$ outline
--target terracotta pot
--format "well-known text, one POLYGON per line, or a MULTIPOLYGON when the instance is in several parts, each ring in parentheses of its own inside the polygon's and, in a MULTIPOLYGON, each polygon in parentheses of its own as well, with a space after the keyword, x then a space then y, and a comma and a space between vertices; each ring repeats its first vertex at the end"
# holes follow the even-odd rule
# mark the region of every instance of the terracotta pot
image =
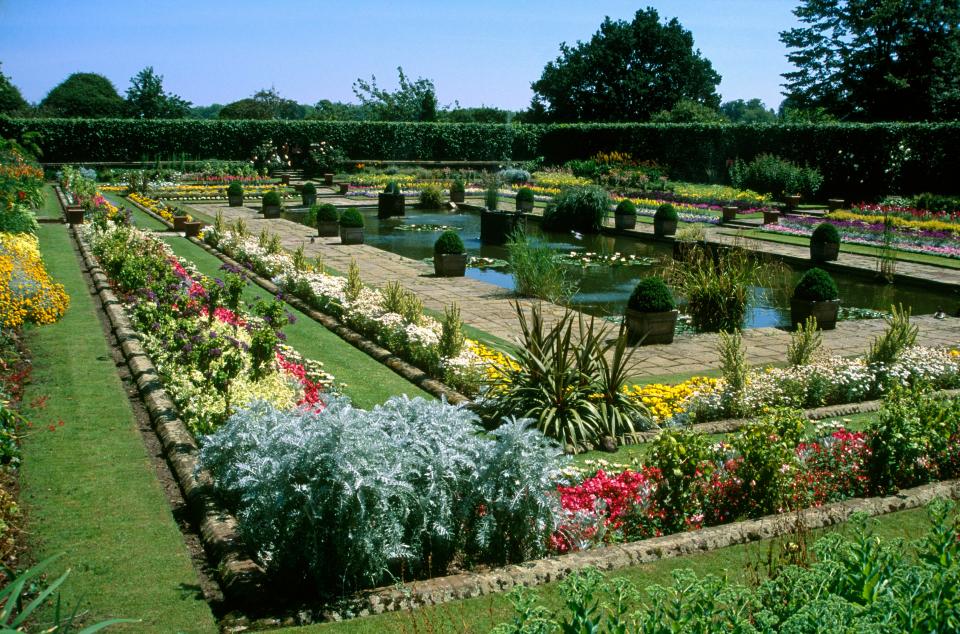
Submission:
POLYGON ((722 223, 728 223, 736 220, 739 208, 735 206, 724 206, 722 209, 722 223))
POLYGON ((84 223, 84 209, 80 207, 67 207, 66 214, 67 223, 71 225, 78 225, 84 223))
POLYGON ((390 194, 382 192, 378 194, 378 218, 386 218, 405 215, 405 194, 390 194))
POLYGON ((282 206, 270 206, 262 206, 261 212, 265 218, 278 218, 281 216, 282 206))
POLYGON ((309 195, 305 194, 301 194, 302 202, 302 207, 310 207, 316 204, 317 198, 316 194, 309 195))
POLYGON ((188 216, 174 216, 173 221, 173 227, 174 231, 179 232, 185 231, 185 226, 188 221, 188 216))
POLYGON ((461 191, 450 191, 450 201, 457 203, 463 203, 465 200, 465 192, 461 191))
POLYGON ((194 221, 190 222, 186 222, 184 226, 185 237, 198 237, 203 226, 203 223, 198 221, 194 221))
POLYGON ((317 225, 318 237, 333 237, 339 235, 339 226, 338 222, 334 220, 335 221, 318 221, 317 225))
POLYGON ((328 186, 334 185, 333 184, 334 174, 330 173, 325 173, 324 175, 323 173, 324 184, 328 186))
POLYGON ((482 244, 497 245, 502 245, 506 244, 511 234, 523 225, 524 221, 521 213, 502 211, 492 211, 484 209, 481 213, 481 224, 480 239, 482 244))
POLYGON ((835 329, 840 300, 811 301, 791 298, 791 323, 793 328, 796 328, 797 324, 803 323, 808 317, 813 316, 817 319, 818 328, 822 330, 831 330, 835 329))
POLYGON ((339 194, 343 195, 347 193, 349 189, 349 183, 340 183, 339 186, 339 194))
POLYGON ((656 237, 666 237, 673 236, 676 232, 678 220, 659 220, 654 217, 654 233, 656 237))
POLYGON ((243 206, 244 201, 244 197, 241 193, 240 195, 228 195, 228 205, 231 207, 238 207, 243 206))
POLYGON ((812 261, 818 262, 837 261, 839 253, 839 243, 823 242, 816 243, 811 241, 810 246, 810 257, 812 261))
POLYGON ((615 222, 615 228, 618 230, 633 230, 636 226, 636 214, 614 214, 615 222))
POLYGON ((364 231, 363 227, 341 227, 339 229, 341 243, 345 245, 358 244, 362 244, 364 241, 364 231))
POLYGON ((780 216, 779 212, 771 210, 769 211, 765 210, 763 213, 763 225, 772 224, 778 224, 779 216, 780 216))
POLYGON ((516 211, 524 213, 531 213, 534 208, 534 201, 526 201, 516 200, 516 211))
POLYGON ((439 277, 463 277, 465 273, 467 261, 467 254, 435 254, 434 261, 435 275, 439 277))
POLYGON ((673 342, 678 311, 674 310, 662 312, 642 312, 627 308, 624 317, 628 331, 628 342, 632 345, 644 345, 669 344, 673 342))

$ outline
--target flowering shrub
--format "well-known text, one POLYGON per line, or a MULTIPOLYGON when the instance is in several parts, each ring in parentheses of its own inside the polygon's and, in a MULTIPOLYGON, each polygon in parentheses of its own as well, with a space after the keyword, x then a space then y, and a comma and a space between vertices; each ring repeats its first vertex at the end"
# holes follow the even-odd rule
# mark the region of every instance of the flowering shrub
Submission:
POLYGON ((54 323, 62 317, 69 305, 69 298, 63 286, 52 279, 43 265, 36 236, 26 233, 10 233, 0 232, 0 328, 17 328, 26 323, 45 324, 54 323))

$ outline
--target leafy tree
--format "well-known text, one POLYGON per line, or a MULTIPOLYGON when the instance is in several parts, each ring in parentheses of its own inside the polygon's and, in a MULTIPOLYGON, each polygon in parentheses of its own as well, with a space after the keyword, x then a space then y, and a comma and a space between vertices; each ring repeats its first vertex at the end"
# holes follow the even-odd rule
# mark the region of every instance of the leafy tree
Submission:
POLYGON ((228 104, 221 109, 218 116, 222 119, 272 119, 299 120, 304 118, 306 114, 306 108, 293 100, 284 98, 273 88, 260 90, 251 97, 228 104))
POLYGON ((313 112, 309 114, 307 118, 312 119, 328 121, 358 121, 365 120, 368 114, 366 107, 356 104, 338 102, 334 102, 324 99, 316 103, 313 107, 313 112))
POLYGON ((415 81, 410 81, 404 73, 402 67, 398 67, 399 81, 399 89, 392 92, 378 87, 374 75, 369 82, 359 78, 353 85, 353 91, 362 104, 368 111, 371 119, 383 121, 437 121, 438 107, 434 83, 429 79, 419 78, 415 81))
POLYGON ((575 48, 561 43, 561 56, 547 64, 540 79, 533 83, 534 96, 531 108, 533 112, 541 111, 544 118, 557 121, 611 121, 648 120, 654 113, 671 110, 680 100, 689 100, 717 109, 720 100, 715 89, 721 78, 709 61, 693 48, 693 36, 674 18, 662 23, 656 9, 638 10, 632 22, 612 21, 608 16, 589 42, 577 42, 575 48))
POLYGON ((459 123, 507 123, 512 121, 515 114, 513 112, 492 107, 481 106, 468 108, 455 107, 440 113, 440 120, 444 122, 459 123))
POLYGON ((194 106, 190 108, 189 117, 196 119, 217 119, 221 110, 224 108, 223 104, 215 103, 208 106, 194 106))
POLYGON ((762 101, 758 98, 754 98, 747 101, 740 99, 726 102, 721 105, 719 112, 731 122, 736 123, 771 123, 776 121, 777 116, 773 109, 768 109, 762 101))
POLYGON ((793 12, 803 25, 780 33, 780 39, 790 49, 787 58, 798 69, 784 74, 789 106, 804 111, 819 108, 842 119, 867 121, 886 120, 945 120, 960 117, 960 4, 955 0, 803 0, 793 12))
POLYGON ((164 92, 162 82, 164 77, 155 73, 152 66, 148 66, 132 77, 126 95, 128 113, 132 118, 147 119, 173 119, 186 117, 190 111, 191 103, 174 94, 164 92))
POLYGON ((29 109, 29 105, 24 99, 19 89, 11 82, 9 78, 0 71, 0 114, 4 114, 15 115, 24 113, 29 109))
POLYGON ((124 102, 109 79, 101 75, 93 73, 74 73, 50 91, 40 104, 40 108, 43 113, 51 116, 93 118, 112 117, 123 116, 124 102))
POLYGON ((663 123, 718 123, 727 121, 716 109, 695 101, 684 99, 677 102, 671 110, 665 110, 655 114, 651 117, 651 121, 663 123))

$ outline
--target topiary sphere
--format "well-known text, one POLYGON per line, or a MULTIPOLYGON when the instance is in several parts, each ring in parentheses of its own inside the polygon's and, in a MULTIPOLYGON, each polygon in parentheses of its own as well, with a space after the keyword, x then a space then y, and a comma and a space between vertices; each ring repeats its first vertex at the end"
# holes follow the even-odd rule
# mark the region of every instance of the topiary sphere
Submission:
POLYGON ((654 219, 664 221, 678 220, 678 215, 676 210, 672 204, 668 203, 664 203, 660 205, 655 213, 654 219))
POLYGON ((273 206, 281 206, 281 199, 279 194, 276 190, 272 190, 267 192, 263 195, 262 202, 263 207, 273 206))
POLYGON ((317 191, 315 186, 313 182, 308 182, 303 186, 302 193, 304 195, 311 196, 315 195, 317 191))
POLYGON ((636 205, 632 201, 628 199, 623 199, 617 206, 615 212, 618 215, 629 215, 636 216, 636 205))
POLYGON ((812 268, 806 271, 794 290, 794 298, 807 301, 828 301, 837 299, 839 295, 838 287, 830 275, 824 270, 817 268, 812 268))
POLYGON ((670 290, 662 278, 655 276, 640 279, 628 301, 628 308, 641 312, 650 313, 672 311, 675 307, 675 302, 670 290))
POLYGON ((434 247, 435 254, 462 254, 466 251, 463 241, 455 231, 447 230, 442 233, 435 242, 434 247))
POLYGON ((827 243, 836 244, 840 244, 840 236, 836 227, 830 223, 825 222, 818 225, 814 230, 811 236, 811 242, 822 244, 827 243))
POLYGON ((334 205, 327 203, 313 207, 316 213, 316 217, 317 221, 328 222, 334 222, 338 221, 338 213, 334 205))
POLYGON ((531 189, 527 187, 522 187, 517 193, 516 200, 519 202, 534 202, 534 193, 531 189))
POLYGON ((234 196, 243 195, 243 189, 242 184, 236 181, 232 181, 228 186, 227 191, 228 195, 234 196))
POLYGON ((358 210, 354 208, 348 208, 340 214, 339 223, 341 227, 354 228, 362 228, 364 225, 364 218, 358 210))

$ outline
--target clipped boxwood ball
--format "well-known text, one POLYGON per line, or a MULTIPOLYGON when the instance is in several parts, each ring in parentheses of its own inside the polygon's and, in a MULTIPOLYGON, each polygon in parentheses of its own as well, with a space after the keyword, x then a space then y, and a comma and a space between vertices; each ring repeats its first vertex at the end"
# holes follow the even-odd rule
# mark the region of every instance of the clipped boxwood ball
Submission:
POLYGON ((317 221, 328 222, 338 222, 338 213, 334 205, 327 203, 315 207, 317 221))
POLYGON ((678 215, 673 205, 669 203, 663 203, 658 208, 654 215, 655 220, 667 221, 674 220, 674 221, 678 219, 678 215))
POLYGON ((655 276, 651 276, 640 280, 632 293, 628 302, 628 308, 641 312, 655 313, 669 311, 675 309, 675 302, 670 290, 662 278, 655 276))
POLYGON ((362 228, 364 225, 364 219, 361 213, 356 208, 348 208, 340 214, 339 223, 341 227, 354 228, 362 228))
POLYGON ((317 192, 316 187, 313 182, 308 182, 303 186, 302 193, 303 195, 310 196, 316 195, 317 192))
POLYGON ((628 199, 623 199, 617 206, 615 212, 618 215, 629 215, 636 216, 636 205, 632 201, 628 199))
POLYGON ((238 196, 243 195, 243 188, 240 182, 234 181, 229 184, 227 191, 228 195, 233 196, 238 196))
POLYGON ((262 203, 264 207, 271 206, 281 206, 281 199, 279 194, 276 190, 272 190, 265 193, 262 199, 262 203))
POLYGON ((812 268, 805 273, 795 288, 794 293, 794 298, 807 301, 825 301, 834 300, 839 297, 839 291, 837 285, 829 274, 824 270, 817 268, 812 268))
POLYGON ((520 202, 534 202, 534 194, 533 190, 527 187, 523 187, 518 191, 516 196, 516 200, 520 202))
POLYGON ((447 230, 439 236, 434 245, 434 250, 436 254, 462 254, 466 251, 463 241, 455 231, 447 230))
POLYGON ((829 243, 832 244, 840 244, 840 236, 836 227, 830 223, 825 222, 818 225, 814 230, 811 236, 811 242, 821 244, 829 243))

